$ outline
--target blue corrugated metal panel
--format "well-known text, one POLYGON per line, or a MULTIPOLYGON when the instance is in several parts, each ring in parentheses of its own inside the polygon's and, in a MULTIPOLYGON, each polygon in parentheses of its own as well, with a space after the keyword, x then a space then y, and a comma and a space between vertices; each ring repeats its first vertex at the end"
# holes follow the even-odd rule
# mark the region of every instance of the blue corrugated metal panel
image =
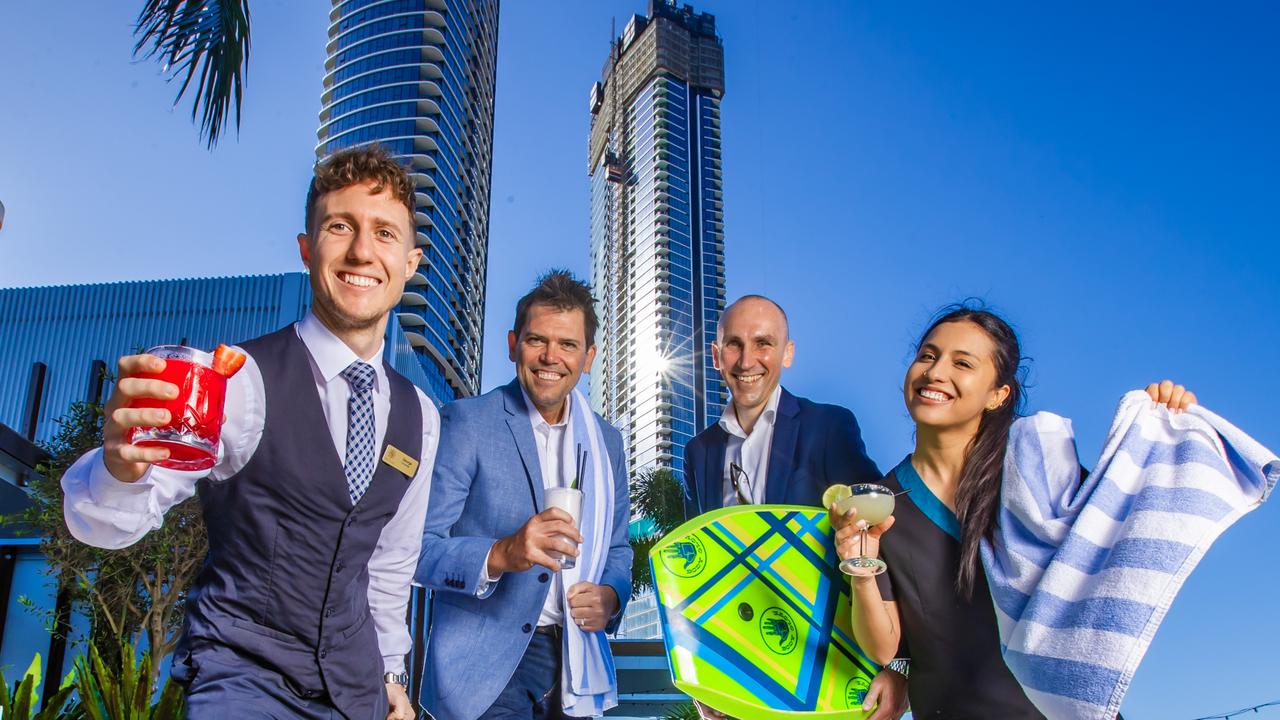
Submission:
MULTIPOLYGON (((74 401, 85 399, 93 360, 104 360, 111 372, 119 355, 159 344, 182 342, 209 350, 221 342, 240 342, 269 332, 299 319, 310 304, 310 285, 304 272, 278 275, 129 282, 87 285, 0 289, 0 384, 0 421, 15 428, 22 425, 32 362, 44 362, 48 367, 44 397, 37 425, 37 440, 48 440, 56 432, 56 422, 74 401)), ((439 401, 398 323, 390 323, 387 348, 394 367, 439 401)))

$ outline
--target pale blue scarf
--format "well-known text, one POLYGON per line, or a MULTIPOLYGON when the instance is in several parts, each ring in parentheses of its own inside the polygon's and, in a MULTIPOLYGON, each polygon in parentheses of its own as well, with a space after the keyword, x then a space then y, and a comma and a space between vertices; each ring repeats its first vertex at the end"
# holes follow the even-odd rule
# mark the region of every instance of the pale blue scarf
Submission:
POLYGON ((579 444, 587 451, 586 461, 579 487, 584 494, 579 530, 583 538, 576 567, 559 572, 564 623, 561 681, 562 705, 566 714, 577 717, 598 716, 618 704, 616 673, 607 638, 603 631, 584 633, 571 619, 567 590, 579 581, 600 582, 607 560, 614 528, 614 477, 599 423, 584 395, 574 388, 571 406, 571 418, 561 455, 561 468, 576 468, 578 461, 574 455, 579 444))

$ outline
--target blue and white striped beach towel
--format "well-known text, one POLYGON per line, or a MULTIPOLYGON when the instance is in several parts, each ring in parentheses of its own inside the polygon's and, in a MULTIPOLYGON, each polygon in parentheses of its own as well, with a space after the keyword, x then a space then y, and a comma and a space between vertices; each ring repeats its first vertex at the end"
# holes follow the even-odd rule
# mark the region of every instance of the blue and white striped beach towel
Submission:
POLYGON ((1099 460, 1083 485, 1070 420, 1044 412, 1017 420, 1011 429, 1002 490, 1002 507, 994 543, 983 543, 982 556, 993 596, 1005 660, 1033 703, 1049 718, 1113 720, 1139 664, 1182 583, 1220 533, 1267 498, 1280 476, 1280 462, 1276 455, 1215 414, 1197 405, 1180 415, 1154 405, 1146 394, 1137 390, 1123 397, 1099 460))

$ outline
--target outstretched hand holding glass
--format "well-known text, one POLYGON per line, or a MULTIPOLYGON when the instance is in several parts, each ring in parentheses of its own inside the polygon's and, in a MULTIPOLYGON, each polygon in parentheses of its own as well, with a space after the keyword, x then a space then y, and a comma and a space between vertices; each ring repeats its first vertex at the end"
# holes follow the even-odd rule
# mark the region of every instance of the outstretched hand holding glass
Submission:
POLYGON ((121 482, 137 482, 152 464, 179 470, 208 470, 216 461, 227 380, 243 366, 247 356, 233 348, 221 344, 213 354, 182 346, 157 346, 144 354, 121 357, 118 364, 119 381, 105 408, 103 459, 110 474, 121 482))
POLYGON ((871 576, 883 573, 887 566, 879 557, 879 539, 894 523, 893 513, 895 505, 895 494, 885 486, 874 484, 858 484, 850 486, 839 485, 831 487, 824 496, 824 502, 832 514, 832 525, 837 528, 835 539, 837 551, 841 559, 840 568, 845 574, 856 576, 871 576))

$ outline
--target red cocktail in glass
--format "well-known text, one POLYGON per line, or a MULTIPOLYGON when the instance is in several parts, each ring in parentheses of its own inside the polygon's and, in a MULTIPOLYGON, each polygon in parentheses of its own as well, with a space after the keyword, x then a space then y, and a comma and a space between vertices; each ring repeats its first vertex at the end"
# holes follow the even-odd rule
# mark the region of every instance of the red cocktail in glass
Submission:
POLYGON ((171 422, 163 427, 139 427, 132 430, 129 441, 136 446, 168 448, 170 452, 169 459, 156 463, 162 467, 188 471, 209 469, 215 465, 222 421, 227 377, 213 368, 214 354, 183 346, 164 345, 149 349, 146 353, 165 359, 166 365, 162 372, 141 374, 137 377, 158 379, 178 386, 178 396, 172 400, 143 399, 133 402, 132 408, 163 408, 170 412, 171 422))

